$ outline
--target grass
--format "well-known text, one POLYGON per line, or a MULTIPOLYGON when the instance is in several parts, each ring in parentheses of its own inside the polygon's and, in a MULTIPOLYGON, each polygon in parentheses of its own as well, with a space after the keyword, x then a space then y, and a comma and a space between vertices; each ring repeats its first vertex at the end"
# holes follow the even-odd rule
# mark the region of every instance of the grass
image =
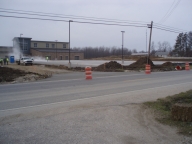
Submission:
POLYGON ((166 124, 172 126, 176 126, 178 128, 178 132, 182 134, 192 136, 192 122, 186 122, 178 121, 174 121, 171 116, 171 107, 176 103, 187 103, 192 104, 192 90, 189 90, 189 91, 181 93, 171 96, 165 97, 167 98, 158 99, 157 101, 151 102, 146 102, 143 104, 150 108, 154 110, 155 110, 155 114, 156 120, 164 124, 166 124))

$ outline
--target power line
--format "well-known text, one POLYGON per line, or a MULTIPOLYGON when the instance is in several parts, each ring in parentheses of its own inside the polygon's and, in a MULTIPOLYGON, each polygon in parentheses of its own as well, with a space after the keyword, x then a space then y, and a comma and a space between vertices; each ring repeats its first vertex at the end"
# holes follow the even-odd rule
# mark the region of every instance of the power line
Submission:
POLYGON ((161 22, 167 15, 177 0, 174 0, 171 6, 168 10, 166 14, 164 16, 159 22, 160 24, 161 22))
POLYGON ((152 27, 154 28, 162 30, 171 32, 176 33, 184 33, 180 31, 175 31, 168 29, 166 29, 158 27, 152 27))
POLYGON ((187 31, 187 30, 176 28, 164 25, 156 23, 153 24, 159 27, 168 28, 181 31, 187 31))
MULTIPOLYGON (((25 13, 21 12, 23 13, 19 12, 15 12, 3 11, 0 10, 0 12, 8 13, 19 14, 31 15, 34 16, 32 15, 39 16, 53 17, 56 18, 54 17, 59 18, 63 18, 76 19, 80 19, 87 20, 96 21, 107 22, 122 23, 127 23, 129 22, 120 22, 116 21, 102 20, 91 19, 85 18, 77 18, 66 16, 65 17, 61 16, 56 16, 41 14, 37 14, 25 13)), ((131 24, 140 24, 142 23, 129 23, 131 24)), ((145 25, 145 24, 141 24, 143 25, 145 25)))
MULTIPOLYGON (((66 22, 70 22, 66 20, 52 19, 37 18, 27 17, 22 17, 14 16, 0 15, 0 17, 6 17, 13 18, 26 19, 37 20, 52 21, 66 22)), ((112 24, 108 23, 102 23, 88 22, 78 21, 74 21, 72 22, 78 23, 91 24, 104 25, 119 26, 124 26, 139 27, 145 27, 147 26, 137 25, 128 25, 116 24, 110 23, 112 24)), ((167 31, 177 33, 181 33, 181 31, 176 31, 168 29, 158 27, 154 26, 154 28, 167 31)))
POLYGON ((104 18, 92 17, 79 16, 73 15, 66 15, 62 14, 50 13, 40 12, 30 11, 18 10, 14 9, 10 9, 0 8, 0 9, 5 10, 18 11, 25 12, 36 13, 40 14, 38 13, 45 14, 57 15, 64 16, 70 16, 80 18, 91 18, 96 19, 100 20, 98 19, 103 20, 112 20, 124 22, 133 23, 139 23, 148 24, 148 22, 138 21, 125 20, 113 19, 104 18))
MULTIPOLYGON (((112 19, 102 18, 88 17, 82 16, 66 15, 65 14, 63 18, 63 14, 46 13, 41 12, 27 11, 22 10, 8 9, 0 8, 1 9, 5 10, 4 11, 0 11, 0 12, 13 13, 19 14, 34 15, 39 16, 54 17, 61 18, 80 19, 85 20, 98 21, 105 22, 122 23, 137 24, 139 24, 144 26, 147 24, 141 23, 140 22, 142 21, 136 21, 138 22, 134 21, 130 22, 131 21, 123 20, 112 19), (12 12, 15 11, 17 12, 12 12), (39 14, 40 13, 42 14, 39 14)), ((186 31, 184 30, 180 30, 182 29, 175 28, 168 26, 162 25, 157 23, 154 25, 159 25, 158 27, 169 29, 177 31, 186 31)))
MULTIPOLYGON (((68 22, 70 21, 65 20, 51 19, 38 18, 26 17, 11 16, 4 15, 0 15, 0 17, 9 17, 13 18, 28 19, 38 20, 53 21, 68 22)), ((118 24, 102 23, 88 22, 77 21, 73 21, 73 22, 78 23, 82 23, 93 24, 104 25, 108 25, 121 26, 125 26, 140 27, 145 27, 147 26, 137 25, 126 25, 118 24)))
POLYGON ((167 19, 172 13, 176 7, 177 7, 181 0, 178 0, 176 4, 166 17, 162 20, 162 23, 166 21, 167 19))

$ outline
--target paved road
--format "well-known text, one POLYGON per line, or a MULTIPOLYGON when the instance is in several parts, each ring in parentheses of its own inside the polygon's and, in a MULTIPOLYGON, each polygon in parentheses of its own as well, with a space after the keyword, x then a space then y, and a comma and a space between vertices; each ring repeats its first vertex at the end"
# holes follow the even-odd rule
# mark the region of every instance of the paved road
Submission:
POLYGON ((0 113, 9 109, 14 109, 24 107, 34 106, 72 100, 79 99, 102 96, 103 95, 109 95, 114 94, 125 93, 138 90, 149 89, 157 87, 163 87, 171 85, 175 85, 185 83, 191 86, 192 82, 192 71, 178 71, 176 72, 159 72, 148 75, 144 73, 117 73, 113 72, 111 73, 97 72, 93 73, 93 80, 84 80, 84 73, 79 72, 75 73, 71 73, 62 75, 56 75, 49 79, 43 81, 28 83, 1 85, 0 88, 1 93, 0 94, 0 113))
POLYGON ((149 144, 160 143, 168 144, 173 143, 191 143, 192 139, 177 134, 175 130, 171 128, 158 123, 153 118, 151 114, 138 104, 140 103, 178 93, 192 88, 192 71, 178 71, 176 72, 167 72, 153 73, 149 75, 142 73, 105 73, 97 72, 93 73, 93 80, 84 80, 84 73, 70 73, 62 75, 55 75, 51 78, 41 81, 29 83, 17 84, 0 85, 0 143, 13 143, 18 144, 25 143, 29 143, 33 144, 38 143, 58 144, 63 143, 78 143, 83 144, 87 143, 102 144, 119 144, 132 143, 136 144, 145 143, 149 144))

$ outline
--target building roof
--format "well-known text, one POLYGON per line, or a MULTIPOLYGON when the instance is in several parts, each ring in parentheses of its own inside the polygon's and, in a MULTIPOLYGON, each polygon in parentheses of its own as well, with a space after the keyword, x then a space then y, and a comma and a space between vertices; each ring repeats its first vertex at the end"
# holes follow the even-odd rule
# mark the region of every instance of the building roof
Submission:
POLYGON ((170 53, 168 52, 156 52, 155 55, 168 55, 170 53))
POLYGON ((141 56, 148 55, 148 53, 132 53, 132 56, 141 56))
POLYGON ((31 42, 40 42, 53 43, 69 43, 67 42, 62 42, 56 41, 58 42, 54 41, 43 41, 35 40, 31 40, 31 42))
MULTIPOLYGON (((63 49, 49 48, 31 48, 31 49, 41 52, 56 52, 60 53, 58 52, 63 53, 68 53, 69 52, 69 49, 63 49)), ((80 51, 78 51, 70 50, 70 52, 75 53, 80 53, 80 51)))
POLYGON ((31 39, 33 38, 25 37, 14 37, 13 40, 18 39, 31 39))
POLYGON ((0 48, 14 48, 11 46, 0 46, 0 48))

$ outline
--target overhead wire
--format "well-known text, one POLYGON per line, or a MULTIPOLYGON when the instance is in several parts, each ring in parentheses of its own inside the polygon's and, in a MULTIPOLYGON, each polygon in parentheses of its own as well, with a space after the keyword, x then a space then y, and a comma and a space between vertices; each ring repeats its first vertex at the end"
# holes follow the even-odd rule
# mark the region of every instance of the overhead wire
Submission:
POLYGON ((178 0, 174 7, 173 8, 169 13, 161 22, 161 23, 165 22, 168 18, 173 12, 180 2, 182 0, 178 0))
POLYGON ((38 12, 32 11, 28 11, 20 10, 10 9, 0 8, 0 9, 5 10, 18 11, 25 12, 36 13, 40 14, 39 13, 43 14, 58 15, 63 16, 67 16, 79 18, 84 18, 89 19, 87 18, 91 19, 90 18, 94 19, 103 20, 112 20, 120 22, 135 23, 149 24, 147 23, 149 22, 139 21, 135 21, 127 20, 113 19, 105 18, 91 17, 80 16, 72 15, 59 14, 53 13, 38 12))
MULTIPOLYGON (((19 13, 22 14, 35 15, 35 14, 40 16, 56 17, 55 16, 55 15, 60 18, 65 18, 80 19, 86 20, 97 21, 108 22, 123 23, 137 24, 141 24, 146 25, 148 24, 148 22, 138 21, 122 20, 114 19, 103 18, 89 17, 82 16, 68 15, 61 14, 49 13, 42 12, 28 11, 21 10, 11 9, 0 8, 0 9, 4 10, 9 13, 13 13, 16 11, 17 12, 26 12, 24 13, 19 13), (41 14, 45 14, 46 15, 41 15, 41 14), (14 11, 14 12, 10 12, 13 11, 14 11), (32 13, 36 13, 34 14, 32 13), (65 17, 62 17, 63 16, 65 17)), ((186 30, 183 30, 176 28, 168 26, 163 25, 165 26, 162 27, 166 28, 170 28, 174 30, 179 30, 184 31, 186 30)), ((155 25, 160 25, 162 24, 155 23, 155 25)))
POLYGON ((137 23, 127 22, 123 22, 119 21, 121 22, 109 20, 99 20, 95 19, 81 18, 75 18, 67 16, 63 17, 64 16, 55 16, 43 14, 37 14, 25 13, 21 12, 23 13, 19 12, 15 12, 3 11, 0 10, 0 12, 9 13, 17 14, 30 15, 35 16, 33 15, 38 16, 44 16, 48 17, 61 18, 65 18, 80 19, 86 20, 97 21, 107 22, 122 23, 137 24, 145 25, 146 26, 145 24, 137 23))
POLYGON ((164 16, 165 17, 161 17, 163 18, 159 21, 160 24, 161 22, 167 15, 171 9, 174 5, 177 0, 174 0, 172 4, 164 16))
MULTIPOLYGON (((58 18, 68 18, 77 19, 90 20, 88 21, 76 21, 76 20, 72 22, 81 23, 93 24, 108 25, 124 26, 141 27, 146 27, 146 24, 138 23, 121 22, 117 21, 100 20, 99 19, 99 18, 95 20, 96 19, 87 19, 86 17, 84 18, 77 18, 65 16, 66 17, 60 16, 56 16, 45 14, 32 14, 37 12, 30 13, 22 12, 23 13, 19 12, 12 12, 5 10, 7 11, 0 11, 1 12, 16 14, 23 14, 28 15, 32 16, 30 15, 36 16, 58 18), (96 22, 89 22, 91 21, 98 21, 96 22), (126 23, 124 24, 118 24, 120 23, 126 23), (109 22, 113 22, 114 23, 109 23, 109 22)), ((179 29, 166 26, 156 23, 155 23, 153 28, 154 28, 167 31, 171 32, 180 33, 184 31, 184 30, 179 29)), ((41 20, 58 21, 65 22, 69 22, 68 20, 58 19, 39 18, 35 17, 26 17, 14 16, 0 15, 0 17, 8 17, 17 18, 28 19, 41 20)), ((60 15, 62 14, 57 14, 60 15)), ((1 7, 0 9, 2 9, 1 7)))
MULTIPOLYGON (((39 18, 25 17, 11 16, 4 15, 0 15, 0 17, 9 17, 14 18, 29 19, 42 20, 55 21, 66 22, 70 22, 66 20, 52 19, 39 18)), ((93 24, 108 25, 112 25, 116 26, 114 25, 119 26, 125 26, 140 27, 145 27, 147 26, 137 25, 129 25, 125 24, 127 25, 119 24, 114 24, 110 23, 112 24, 108 23, 102 23, 88 22, 77 21, 73 21, 73 22, 78 23, 82 23, 93 24)))

